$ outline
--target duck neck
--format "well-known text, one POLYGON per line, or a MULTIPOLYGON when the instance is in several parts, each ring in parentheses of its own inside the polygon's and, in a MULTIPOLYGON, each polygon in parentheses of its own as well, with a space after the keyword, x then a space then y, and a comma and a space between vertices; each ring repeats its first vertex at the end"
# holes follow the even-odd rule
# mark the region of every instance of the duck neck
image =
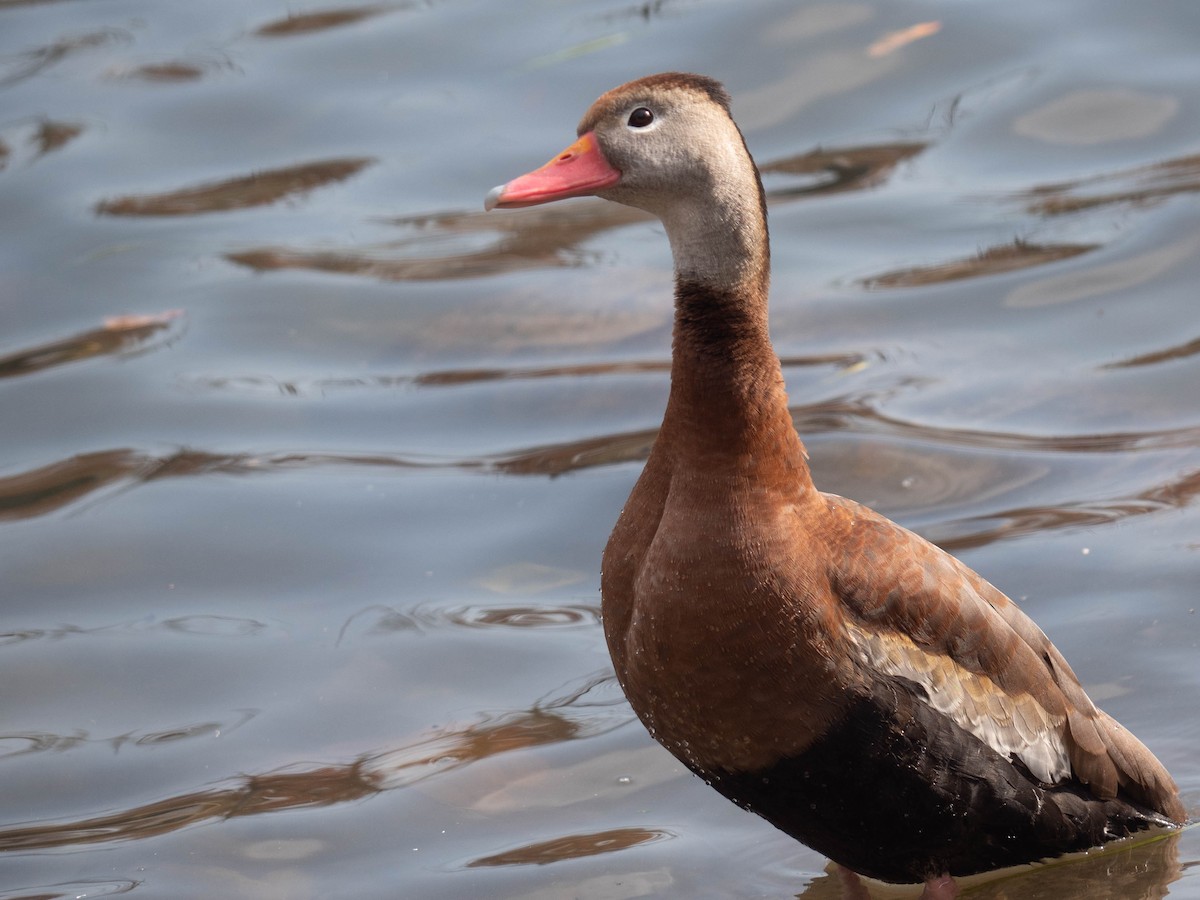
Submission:
POLYGON ((769 249, 765 210, 760 193, 718 195, 719 204, 688 215, 664 217, 675 258, 675 306, 671 390, 660 441, 674 468, 684 464, 693 471, 726 472, 761 483, 811 486, 803 448, 789 413, 780 363, 769 338, 767 307, 769 276, 769 249))

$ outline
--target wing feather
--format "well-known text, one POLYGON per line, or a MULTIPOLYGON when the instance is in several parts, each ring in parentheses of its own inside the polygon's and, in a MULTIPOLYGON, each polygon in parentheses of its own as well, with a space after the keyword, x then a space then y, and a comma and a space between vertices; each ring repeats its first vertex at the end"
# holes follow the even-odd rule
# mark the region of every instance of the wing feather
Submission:
POLYGON ((1119 789, 1178 822, 1186 819, 1174 782, 1159 761, 1133 735, 1093 705, 1066 660, 1036 624, 1005 595, 953 557, 918 536, 855 502, 826 494, 830 510, 844 525, 830 540, 830 582, 847 618, 847 636, 862 665, 910 679, 924 687, 931 705, 1001 753, 1019 758, 1036 778, 1052 784, 1074 776, 1103 800, 1115 797, 1119 789))

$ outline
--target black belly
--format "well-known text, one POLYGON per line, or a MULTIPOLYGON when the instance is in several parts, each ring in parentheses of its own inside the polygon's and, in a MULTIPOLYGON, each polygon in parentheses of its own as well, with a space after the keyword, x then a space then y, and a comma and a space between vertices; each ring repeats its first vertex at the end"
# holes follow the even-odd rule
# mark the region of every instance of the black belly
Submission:
POLYGON ((1120 798, 1101 802, 1074 780, 1050 787, 1036 781, 1020 763, 1012 763, 927 704, 918 686, 899 679, 878 683, 872 694, 855 701, 838 725, 806 752, 754 773, 692 769, 725 796, 838 863, 861 874, 889 882, 918 882, 939 874, 965 875, 1029 862, 1095 846, 1154 825, 1170 824, 1162 817, 1120 798))

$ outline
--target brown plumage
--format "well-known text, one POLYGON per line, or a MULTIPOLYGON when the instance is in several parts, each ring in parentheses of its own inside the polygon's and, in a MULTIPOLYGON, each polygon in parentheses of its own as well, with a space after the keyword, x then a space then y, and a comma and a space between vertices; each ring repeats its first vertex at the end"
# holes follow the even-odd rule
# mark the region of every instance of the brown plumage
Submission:
POLYGON ((675 261, 675 321, 670 395, 659 437, 604 551, 602 582, 604 627, 615 670, 630 703, 655 738, 716 789, 854 871, 891 881, 933 883, 942 874, 963 875, 1085 848, 1145 828, 1183 823, 1185 814, 1171 776, 1145 746, 1092 703, 1062 655, 1012 601, 953 557, 866 507, 816 490, 788 410, 782 372, 767 332, 769 253, 762 186, 720 84, 700 76, 668 73, 631 82, 601 96, 579 124, 580 140, 542 168, 492 191, 487 206, 521 206, 589 193, 648 210, 664 221, 675 261))

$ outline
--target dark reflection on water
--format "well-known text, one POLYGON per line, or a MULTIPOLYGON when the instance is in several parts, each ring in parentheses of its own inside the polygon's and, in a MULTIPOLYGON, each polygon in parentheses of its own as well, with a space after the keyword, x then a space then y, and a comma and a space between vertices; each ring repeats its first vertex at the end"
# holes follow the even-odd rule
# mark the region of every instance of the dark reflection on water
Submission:
POLYGON ((55 121, 42 117, 35 121, 9 125, 0 124, 0 172, 10 167, 15 170, 20 159, 14 147, 23 144, 28 156, 27 162, 33 162, 49 154, 62 149, 84 132, 84 126, 78 123, 55 121))
POLYGON ((106 319, 101 327, 35 347, 23 349, 0 356, 0 378, 27 375, 69 363, 101 356, 125 356, 152 348, 144 346, 150 338, 171 328, 174 321, 181 318, 183 314, 180 309, 157 314, 117 316, 106 319))
MULTIPOLYGON (((87 881, 65 882, 25 887, 10 891, 0 891, 0 900, 79 900, 130 893, 143 883, 135 880, 119 880, 117 881, 87 881)), ((38 0, 38 2, 57 2, 57 0, 38 0)))
MULTIPOLYGON (((1085 897, 1089 900, 1159 900, 1171 893, 1170 886, 1182 878, 1183 870, 1179 860, 1179 835, 1147 841, 1143 839, 1063 861, 1025 868, 1000 879, 977 883, 962 894, 975 900, 1058 900, 1069 897, 1085 897)), ((849 900, 839 875, 832 872, 817 878, 803 891, 796 895, 797 900, 849 900)), ((904 894, 893 888, 870 888, 870 897, 917 897, 919 888, 904 894)))
POLYGON ((1019 240, 1012 243, 987 249, 970 258, 929 266, 884 273, 864 279, 862 284, 871 288, 888 288, 913 287, 963 279, 981 277, 1045 264, 1071 258, 1095 249, 1097 245, 1052 245, 1034 244, 1019 240))
POLYGON ((525 865, 542 865, 619 851, 650 842, 668 839, 673 836, 667 831, 630 827, 605 830, 601 832, 570 835, 518 847, 499 853, 475 859, 466 864, 470 867, 525 865))
POLYGON ((301 196, 323 186, 350 178, 374 162, 372 158, 345 158, 319 161, 251 174, 163 193, 125 196, 99 202, 96 207, 96 213, 115 216, 184 216, 249 208, 271 204, 285 198, 301 196))
POLYGON ((1105 369, 1120 369, 1154 365, 1183 359, 1200 354, 1200 337, 1182 344, 1157 351, 1140 355, 1104 365, 1105 369))
POLYGON ((51 628, 19 630, 0 632, 0 647, 21 642, 46 640, 55 641, 71 638, 137 633, 155 630, 161 630, 184 634, 225 638, 254 636, 267 631, 269 626, 257 620, 215 615, 170 617, 160 621, 141 621, 127 624, 109 625, 88 628, 77 625, 63 624, 51 628))
POLYGON ((127 746, 148 747, 188 740, 210 738, 226 735, 241 727, 258 715, 260 711, 254 710, 240 710, 238 718, 228 721, 210 721, 191 723, 164 730, 144 733, 133 732, 102 738, 82 730, 70 735, 46 733, 0 733, 0 759, 35 753, 62 752, 78 748, 89 743, 105 744, 116 752, 127 746))
POLYGON ((591 257, 579 246, 600 233, 649 218, 643 212, 594 200, 564 210, 552 207, 535 209, 523 215, 502 211, 498 213, 451 213, 394 220, 390 223, 411 233, 410 237, 372 247, 343 250, 308 250, 277 247, 254 248, 226 254, 229 261, 260 271, 299 269, 367 277, 389 281, 420 281, 486 277, 529 269, 581 265, 591 257), (498 239, 484 248, 454 252, 457 245, 478 235, 498 235, 498 239))
MULTIPOLYGON (((127 448, 84 454, 30 471, 0 478, 0 521, 32 518, 53 513, 110 486, 130 487, 169 478, 218 474, 245 476, 335 466, 425 471, 443 469, 551 477, 587 469, 645 460, 658 430, 648 430, 589 438, 475 458, 438 460, 414 456, 322 453, 216 454, 185 448, 163 457, 127 448)), ((857 470, 850 461, 859 453, 836 449, 840 469, 854 472, 823 483, 824 489, 866 497, 885 507, 878 490, 892 479, 921 484, 923 494, 908 494, 902 505, 942 503, 957 494, 1022 484, 1045 473, 1043 467, 1031 461, 1030 475, 1004 475, 996 465, 971 473, 952 463, 944 451, 959 447, 1028 455, 1063 453, 1132 453, 1195 447, 1200 443, 1200 426, 1132 433, 1031 435, 929 426, 885 416, 860 400, 835 400, 792 409, 800 434, 811 440, 823 434, 856 434, 883 439, 882 449, 897 441, 923 443, 921 455, 902 454, 891 469, 879 450, 857 470)), ((1103 523, 1189 504, 1200 488, 1200 473, 1190 471, 1127 496, 1079 499, 1047 507, 1003 509, 964 519, 948 519, 930 533, 939 544, 959 549, 980 546, 1005 536, 1103 523)), ((822 447, 814 445, 814 468, 825 469, 822 447)))
POLYGON ((825 430, 852 431, 860 433, 883 433, 949 445, 1026 452, 1061 453, 1093 453, 1134 452, 1200 446, 1200 425, 1132 432, 1039 435, 934 426, 904 420, 883 414, 858 398, 847 398, 793 409, 793 417, 802 436, 825 430))
POLYGON ((1115 204, 1134 204, 1143 205, 1160 202, 1172 196, 1200 191, 1200 155, 1190 155, 1151 164, 1059 183, 1037 186, 1021 196, 1031 212, 1048 216, 1068 214, 1115 204))
POLYGON ((249 776, 228 787, 208 789, 174 797, 111 814, 56 825, 36 825, 0 830, 0 852, 26 851, 104 842, 141 839, 164 834, 209 820, 255 815, 305 807, 325 806, 358 800, 378 792, 377 777, 359 761, 347 765, 316 768, 308 771, 249 776))
POLYGON ((400 631, 429 631, 448 626, 475 628, 503 627, 508 628, 548 628, 557 629, 575 626, 595 627, 600 623, 599 605, 580 605, 555 606, 441 606, 423 605, 406 612, 387 607, 372 607, 359 611, 349 618, 339 633, 339 642, 351 634, 384 635, 400 631))
POLYGON ((1200 470, 1195 470, 1167 483, 1156 485, 1135 494, 1102 500, 1005 510, 997 514, 947 522, 928 531, 926 536, 943 548, 955 552, 985 545, 1003 539, 1072 528, 1089 528, 1114 523, 1121 520, 1189 506, 1200 493, 1200 470))
POLYGON ((205 75, 206 67, 195 63, 180 61, 168 61, 157 63, 148 63, 115 73, 116 77, 155 83, 168 83, 186 82, 198 80, 205 75))
POLYGON ((257 28, 254 34, 265 37, 282 37, 309 34, 359 22, 393 10, 409 8, 410 4, 391 4, 321 10, 311 12, 290 14, 285 18, 272 21, 257 28))
POLYGON ((6 88, 40 74, 71 56, 101 47, 114 42, 126 42, 132 40, 132 35, 127 29, 107 28, 101 30, 62 38, 50 44, 0 60, 0 88, 6 88))
MULTIPOLYGON (((450 387, 499 381, 512 381, 653 373, 667 374, 670 370, 670 361, 619 361, 602 363, 562 365, 534 368, 475 368, 451 369, 420 373, 409 376, 329 377, 306 382, 290 380, 285 381, 257 376, 195 378, 192 383, 212 390, 234 390, 263 391, 285 397, 296 397, 312 395, 324 396, 331 391, 368 388, 389 389, 411 386, 428 387, 450 387)), ((861 364, 867 359, 860 353, 843 353, 797 357, 783 357, 782 362, 785 369, 828 366, 845 369, 861 364)))
POLYGON ((606 673, 569 687, 523 711, 483 717, 480 722, 455 728, 446 728, 399 748, 361 755, 349 763, 318 766, 297 765, 286 771, 239 777, 226 784, 171 797, 118 812, 63 823, 25 825, 0 829, 0 852, 20 852, 97 843, 144 839, 205 822, 313 807, 325 807, 358 801, 384 791, 407 787, 497 755, 601 735, 628 722, 632 717, 619 694, 604 693, 614 677, 606 673))
POLYGON ((817 176, 815 183, 787 188, 776 188, 768 192, 769 201, 868 189, 879 186, 892 174, 898 165, 919 155, 929 145, 919 142, 902 142, 891 144, 814 150, 792 157, 767 162, 760 167, 761 173, 817 176))
MULTIPOLYGON (((150 896, 493 898, 779 896, 842 897, 819 857, 714 796, 649 741, 612 682, 598 613, 598 560, 608 532, 657 433, 670 365, 670 255, 661 227, 640 212, 595 201, 483 214, 487 188, 552 156, 595 94, 635 75, 679 67, 721 77, 769 191, 773 245, 772 328, 819 486, 871 504, 963 556, 1003 588, 1042 604, 1032 611, 1113 713, 1161 755, 1199 808, 1195 586, 1200 487, 1196 284, 1200 279, 1200 66, 1191 4, 1143 8, 1113 0, 939 6, 869 3, 596 0, 591 4, 411 2, 161 4, 0 0, 0 222, 0 692, 3 696, 0 898, 133 892, 150 896), (246 850, 278 842, 283 857, 246 850)), ((1175 839, 978 886, 969 897, 1200 897, 1192 831, 1175 839)))
MULTIPOLYGON (((580 246, 607 231, 648 220, 648 215, 636 209, 597 201, 586 201, 563 208, 551 206, 518 211, 494 211, 490 213, 455 213, 394 219, 389 223, 412 233, 410 237, 367 248, 336 250, 309 250, 280 247, 253 248, 227 254, 228 260, 259 271, 301 269, 395 281, 416 281, 473 278, 531 269, 581 265, 591 258, 580 246), (454 252, 456 244, 476 234, 498 234, 500 239, 483 249, 454 252)), ((813 176, 817 183, 768 190, 769 204, 838 192, 867 189, 883 182, 899 163, 919 154, 924 144, 899 144, 814 151, 764 165, 764 173, 813 176)))

